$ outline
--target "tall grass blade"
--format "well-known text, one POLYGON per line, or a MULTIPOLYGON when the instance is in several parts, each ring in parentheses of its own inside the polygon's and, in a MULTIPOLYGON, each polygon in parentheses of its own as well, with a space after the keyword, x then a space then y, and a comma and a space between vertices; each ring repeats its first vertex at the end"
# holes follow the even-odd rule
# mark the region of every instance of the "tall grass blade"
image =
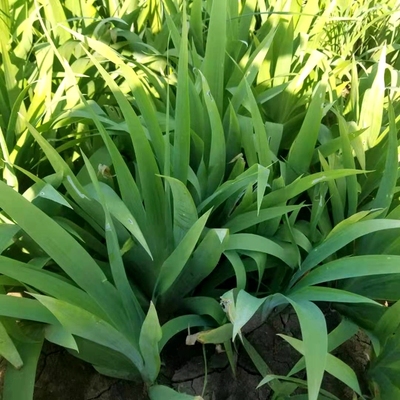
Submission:
POLYGON ((345 258, 330 262, 319 267, 312 271, 295 285, 294 289, 299 289, 309 285, 314 285, 320 283, 333 281, 341 279, 374 275, 391 274, 400 274, 400 268, 399 264, 400 256, 372 255, 367 256, 357 256, 349 258, 345 258), (360 263, 363 263, 363 269, 359 268, 360 263))
POLYGON ((173 156, 173 176, 179 180, 186 184, 188 176, 189 161, 190 155, 190 112, 189 91, 188 82, 189 78, 188 65, 188 30, 186 18, 185 1, 182 16, 182 37, 180 45, 179 56, 177 93, 175 119, 175 130, 173 156))
POLYGON ((326 80, 324 79, 316 87, 304 121, 298 134, 290 149, 288 160, 288 164, 293 171, 291 175, 293 180, 294 176, 302 174, 308 171, 318 136, 322 115, 322 111, 324 103, 327 86, 326 80))
POLYGON ((36 342, 19 342, 17 346, 19 352, 24 361, 24 367, 18 370, 8 365, 4 378, 3 400, 31 400, 33 397, 37 365, 41 352, 43 341, 43 339, 36 342))
POLYGON ((159 348, 159 342, 162 337, 162 331, 158 319, 156 309, 151 301, 149 310, 143 323, 140 335, 139 343, 141 354, 143 355, 144 365, 144 370, 142 375, 144 376, 147 383, 152 383, 157 379, 161 364, 159 348))
POLYGON ((178 277, 184 268, 196 245, 204 228, 211 211, 208 211, 194 224, 180 243, 172 253, 165 261, 162 266, 155 287, 153 296, 155 299, 167 291, 178 277))
POLYGON ((288 300, 295 310, 299 320, 303 339, 307 378, 309 400, 317 400, 318 398, 326 364, 328 343, 327 329, 324 315, 316 305, 307 301, 291 301, 289 296, 288 300))
POLYGON ((207 37, 207 42, 204 59, 202 67, 202 71, 209 85, 211 93, 217 106, 220 115, 222 115, 223 107, 224 76, 225 54, 227 39, 226 33, 227 29, 227 0, 220 0, 218 1, 213 1, 211 11, 209 29, 207 37))
POLYGON ((386 45, 382 49, 380 58, 377 66, 374 80, 371 87, 367 89, 364 95, 361 108, 359 124, 359 128, 366 128, 366 131, 362 135, 364 147, 366 149, 373 147, 380 133, 384 107, 384 99, 385 85, 384 76, 386 68, 386 45))
POLYGON ((371 208, 381 208, 385 209, 385 214, 387 213, 393 198, 395 191, 399 168, 398 161, 397 132, 395 120, 395 115, 392 103, 389 101, 388 109, 389 123, 389 127, 386 156, 385 167, 383 171, 383 174, 376 196, 372 202, 371 208))
POLYGON ((10 363, 15 369, 19 369, 23 367, 23 362, 19 353, 12 340, 6 330, 6 329, 0 321, 0 355, 10 363))
POLYGON ((201 74, 203 92, 203 96, 210 122, 211 135, 210 148, 205 148, 206 153, 209 150, 209 154, 205 153, 205 155, 209 161, 208 166, 208 183, 206 195, 212 195, 221 183, 224 176, 226 160, 226 149, 224 131, 220 116, 215 102, 208 84, 203 74, 201 74))

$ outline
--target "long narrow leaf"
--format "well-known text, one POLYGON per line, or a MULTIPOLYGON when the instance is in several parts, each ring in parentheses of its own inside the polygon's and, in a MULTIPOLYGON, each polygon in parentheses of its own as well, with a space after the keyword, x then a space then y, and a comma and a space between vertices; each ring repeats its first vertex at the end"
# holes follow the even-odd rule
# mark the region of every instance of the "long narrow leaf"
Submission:
POLYGON ((36 294, 31 295, 51 311, 67 331, 73 334, 107 347, 121 353, 129 358, 133 364, 139 371, 143 371, 143 360, 137 348, 117 330, 106 322, 81 308, 59 300, 45 296, 36 294))
MULTIPOLYGON (((105 215, 105 229, 108 254, 112 273, 115 284, 121 299, 122 304, 124 305, 127 318, 130 322, 130 330, 128 333, 133 335, 134 343, 139 339, 140 328, 144 319, 144 314, 127 277, 121 254, 117 236, 112 218, 109 210, 111 202, 106 200, 108 196, 98 181, 94 170, 86 156, 83 154, 84 160, 101 204, 102 204, 105 215)), ((122 203, 119 208, 123 211, 122 203)))
POLYGON ((309 273, 294 286, 295 289, 299 289, 309 285, 349 278, 385 274, 400 274, 400 256, 372 255, 360 256, 345 258, 330 262, 319 267, 309 273), (359 268, 361 264, 363 268, 359 268))
POLYGON ((125 323, 124 318, 120 313, 121 307, 115 288, 111 284, 93 259, 80 245, 53 220, 4 183, 0 181, 0 207, 11 216, 22 229, 29 234, 58 265, 81 287, 85 290, 117 325, 125 323))
POLYGON ((225 53, 227 38, 226 32, 227 8, 227 0, 212 1, 212 6, 210 20, 210 24, 207 39, 207 43, 202 71, 210 87, 211 93, 215 101, 220 114, 222 116, 223 98, 224 76, 225 53))
POLYGON ((8 366, 4 377, 3 400, 31 400, 33 397, 36 373, 38 360, 42 349, 43 340, 27 343, 23 342, 19 343, 17 347, 24 361, 24 367, 19 370, 16 369, 11 366, 8 366))
POLYGON ((166 292, 171 286, 180 274, 192 253, 193 250, 204 228, 211 211, 204 214, 191 228, 175 250, 173 252, 165 261, 162 266, 160 272, 153 295, 156 298, 166 292))
POLYGON ((190 155, 190 109, 188 83, 188 31, 186 17, 186 11, 184 6, 182 16, 182 39, 180 44, 179 57, 178 75, 177 94, 175 119, 176 123, 174 139, 173 168, 174 177, 186 184, 188 176, 189 161, 190 155))
POLYGON ((153 383, 156 379, 158 375, 161 364, 159 349, 159 342, 162 337, 162 332, 154 305, 151 301, 150 307, 142 326, 140 334, 139 345, 144 361, 144 371, 142 374, 145 378, 146 382, 153 383))
POLYGON ((329 237, 328 239, 312 250, 304 261, 301 268, 293 277, 291 283, 293 283, 302 276, 332 254, 352 241, 369 233, 375 232, 388 229, 396 229, 400 228, 400 222, 396 220, 369 220, 357 222, 329 237))

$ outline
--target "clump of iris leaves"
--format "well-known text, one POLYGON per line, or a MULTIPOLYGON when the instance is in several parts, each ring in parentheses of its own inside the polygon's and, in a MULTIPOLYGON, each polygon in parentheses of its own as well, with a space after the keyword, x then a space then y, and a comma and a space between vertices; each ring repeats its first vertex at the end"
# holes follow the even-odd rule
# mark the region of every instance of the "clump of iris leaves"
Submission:
POLYGON ((222 346, 235 373, 235 351, 247 351, 276 399, 338 399, 320 388, 324 373, 331 374, 353 389, 355 399, 400 399, 400 301, 400 213, 398 175, 400 47, 398 2, 391 0, 330 1, 194 0, 36 1, 0 0, 0 130, 0 353, 7 361, 2 400, 32 400, 36 366, 44 340, 63 346, 107 376, 144 381, 151 400, 192 398, 157 383, 163 350, 174 335, 189 328, 197 342, 222 346), (287 377, 274 375, 266 360, 262 360, 240 330, 259 309, 265 319, 273 312, 285 312, 289 306, 297 313, 302 338, 280 335, 302 355, 287 377), (371 340, 371 362, 366 373, 370 392, 362 393, 354 370, 330 353, 361 329, 371 340), (329 333, 322 307, 326 303, 341 314, 340 324, 329 333), (296 379, 296 373, 306 369, 306 380, 296 379))

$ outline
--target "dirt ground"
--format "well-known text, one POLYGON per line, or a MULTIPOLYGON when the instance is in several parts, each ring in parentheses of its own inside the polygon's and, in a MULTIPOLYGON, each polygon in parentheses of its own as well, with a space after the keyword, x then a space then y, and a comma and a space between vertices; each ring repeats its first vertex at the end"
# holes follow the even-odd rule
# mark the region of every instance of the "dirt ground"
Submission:
MULTIPOLYGON (((101 376, 89 365, 71 356, 67 351, 52 344, 46 344, 39 362, 34 396, 34 400, 146 400, 143 385, 101 376)), ((242 347, 237 358, 236 377, 234 377, 225 354, 216 352, 214 346, 207 346, 207 382, 204 394, 204 400, 269 400, 272 394, 268 384, 256 390, 261 377, 242 347)), ((299 354, 288 344, 275 334, 280 333, 300 337, 300 333, 297 317, 293 312, 280 315, 262 325, 256 317, 245 327, 246 337, 267 363, 276 375, 286 375, 299 358, 299 354)), ((163 353, 163 365, 160 375, 160 383, 172 386, 179 391, 194 395, 202 395, 205 377, 205 368, 201 345, 189 346, 184 345, 184 336, 175 338, 169 352, 163 353)), ((369 343, 361 332, 336 350, 334 354, 351 366, 361 378, 368 362, 369 343)), ((352 391, 327 373, 322 386, 342 400, 352 399, 352 391)), ((335 316, 329 319, 332 329, 336 323, 335 316)))

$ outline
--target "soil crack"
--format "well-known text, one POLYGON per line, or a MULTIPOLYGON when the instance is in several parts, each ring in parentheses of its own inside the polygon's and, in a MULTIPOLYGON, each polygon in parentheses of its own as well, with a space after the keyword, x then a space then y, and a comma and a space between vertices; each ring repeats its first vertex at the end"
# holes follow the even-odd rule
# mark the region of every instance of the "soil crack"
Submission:
POLYGON ((111 383, 109 387, 103 390, 99 393, 93 397, 87 398, 84 400, 93 400, 98 399, 104 394, 108 392, 112 389, 112 387, 116 385, 119 382, 113 382, 115 383, 111 383))
MULTIPOLYGON (((205 376, 205 373, 204 373, 194 376, 189 377, 191 378, 185 379, 181 379, 177 380, 173 379, 172 381, 174 384, 185 383, 193 381, 193 380, 201 378, 205 376)), ((210 372, 207 374, 210 375, 210 372)), ((89 398, 88 400, 90 400, 89 398)))
POLYGON ((262 377, 260 373, 256 372, 253 371, 255 370, 252 370, 246 366, 241 364, 242 363, 238 363, 238 367, 245 371, 248 374, 252 376, 257 376, 261 378, 262 377))
POLYGON ((35 382, 38 382, 42 376, 47 366, 47 362, 48 358, 49 357, 55 354, 62 353, 63 351, 63 349, 57 349, 57 350, 49 352, 48 353, 42 352, 43 361, 43 365, 40 371, 40 372, 37 373, 35 382))

